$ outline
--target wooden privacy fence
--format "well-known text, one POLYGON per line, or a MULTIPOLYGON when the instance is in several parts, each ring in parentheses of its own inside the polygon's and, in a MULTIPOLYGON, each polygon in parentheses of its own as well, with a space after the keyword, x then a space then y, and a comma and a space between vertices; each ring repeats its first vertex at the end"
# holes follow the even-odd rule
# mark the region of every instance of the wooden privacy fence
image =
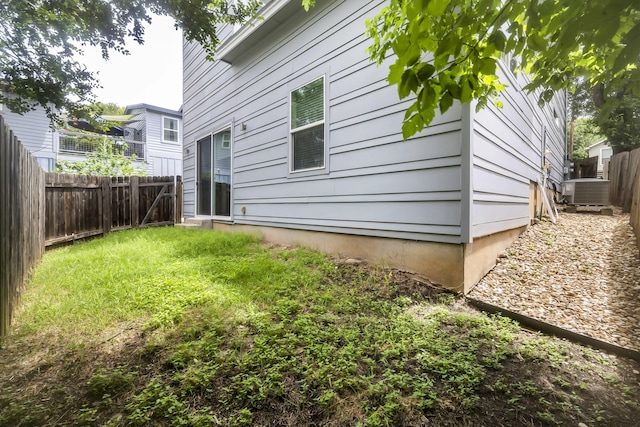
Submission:
POLYGON ((629 152, 625 152, 614 155, 610 161, 609 169, 610 193, 611 203, 616 206, 622 207, 624 212, 630 212, 630 221, 632 225, 637 239, 640 245, 640 148, 629 152))
POLYGON ((98 235, 104 235, 112 231, 156 225, 169 225, 180 221, 182 214, 182 186, 181 177, 99 177, 46 173, 46 212, 45 245, 51 245, 98 235))
POLYGON ((44 188, 45 174, 37 162, 6 126, 0 115, 0 337, 7 333, 13 313, 23 286, 31 270, 41 258, 44 251, 44 188))
POLYGON ((32 269, 42 257, 45 246, 91 236, 107 234, 111 231, 155 225, 173 224, 182 218, 182 177, 96 177, 45 173, 34 158, 9 129, 0 114, 0 337, 6 335, 22 289, 32 269))

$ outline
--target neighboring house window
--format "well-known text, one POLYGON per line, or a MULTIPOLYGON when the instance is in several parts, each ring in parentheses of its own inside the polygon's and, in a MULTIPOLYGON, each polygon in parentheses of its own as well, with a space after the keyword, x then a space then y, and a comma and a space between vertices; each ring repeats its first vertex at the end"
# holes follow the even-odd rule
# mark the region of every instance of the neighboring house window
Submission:
POLYGON ((178 119, 175 118, 163 117, 163 142, 179 142, 178 119))
POLYGON ((325 168, 325 123, 324 76, 323 76, 291 92, 290 106, 291 160, 291 172, 325 168))
POLYGON ((605 166, 604 165, 608 159, 609 160, 612 156, 612 148, 603 148, 601 151, 601 157, 600 155, 601 161, 601 165, 605 166))

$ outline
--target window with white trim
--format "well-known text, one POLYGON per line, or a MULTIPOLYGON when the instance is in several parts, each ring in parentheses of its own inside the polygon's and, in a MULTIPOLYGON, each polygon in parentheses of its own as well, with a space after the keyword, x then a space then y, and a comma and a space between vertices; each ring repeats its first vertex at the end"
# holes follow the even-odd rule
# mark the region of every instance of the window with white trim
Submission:
POLYGON ((290 95, 290 129, 291 151, 291 171, 294 172, 325 168, 325 97, 324 76, 292 91, 290 95))
POLYGON ((174 118, 167 117, 163 117, 163 142, 171 142, 175 143, 179 142, 179 123, 178 119, 174 118))
POLYGON ((601 166, 605 166, 603 165, 612 157, 613 153, 613 152, 612 148, 608 147, 601 149, 600 162, 601 166))

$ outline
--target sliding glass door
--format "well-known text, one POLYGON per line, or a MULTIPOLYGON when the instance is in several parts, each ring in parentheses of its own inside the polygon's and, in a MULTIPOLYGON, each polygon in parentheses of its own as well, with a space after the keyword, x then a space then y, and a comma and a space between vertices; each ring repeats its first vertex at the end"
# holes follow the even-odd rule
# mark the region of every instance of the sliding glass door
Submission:
POLYGON ((229 128, 203 138, 197 141, 197 215, 204 216, 217 216, 230 217, 231 187, 231 130, 229 128))

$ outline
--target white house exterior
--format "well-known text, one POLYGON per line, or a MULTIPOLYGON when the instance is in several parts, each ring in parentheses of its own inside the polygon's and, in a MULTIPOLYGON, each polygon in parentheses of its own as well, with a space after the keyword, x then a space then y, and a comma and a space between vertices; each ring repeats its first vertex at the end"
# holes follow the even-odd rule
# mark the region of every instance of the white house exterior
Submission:
POLYGON ((501 72, 509 87, 502 96, 504 108, 489 107, 477 113, 473 105, 455 105, 446 114, 437 116, 430 127, 407 141, 402 141, 401 124, 408 102, 398 100, 397 89, 386 82, 389 61, 379 67, 368 59, 364 23, 381 9, 386 1, 340 0, 319 2, 307 14, 296 0, 272 0, 260 10, 264 19, 238 29, 222 28, 217 62, 208 62, 200 45, 184 42, 184 216, 214 223, 213 228, 257 232, 266 239, 285 244, 299 244, 334 253, 340 253, 422 273, 435 282, 466 293, 495 263, 496 254, 509 245, 530 222, 540 201, 536 186, 546 160, 550 165, 550 183, 562 183, 565 152, 565 94, 559 94, 544 108, 537 107, 536 98, 519 90, 527 80, 504 66, 501 72))
POLYGON ((183 133, 181 112, 147 104, 136 104, 125 107, 125 115, 135 115, 130 122, 123 123, 125 130, 125 140, 139 141, 145 143, 145 161, 147 173, 153 176, 173 176, 182 175, 182 137, 183 133))
POLYGON ((604 139, 592 145, 585 148, 588 153, 588 158, 598 157, 597 170, 597 177, 607 179, 609 161, 613 154, 613 150, 607 143, 607 139, 604 139))
MULTIPOLYGON (((125 133, 124 138, 115 138, 127 142, 128 148, 126 154, 136 154, 136 166, 144 169, 150 176, 173 176, 182 174, 182 119, 181 112, 146 104, 137 104, 126 107, 126 114, 134 116, 128 121, 122 123, 125 133)), ((0 113, 10 128, 18 137, 24 146, 34 155, 45 171, 54 171, 57 160, 79 161, 93 148, 77 143, 77 138, 87 134, 76 133, 73 129, 54 129, 43 108, 39 107, 23 115, 13 113, 4 106, 0 106, 0 113)))

